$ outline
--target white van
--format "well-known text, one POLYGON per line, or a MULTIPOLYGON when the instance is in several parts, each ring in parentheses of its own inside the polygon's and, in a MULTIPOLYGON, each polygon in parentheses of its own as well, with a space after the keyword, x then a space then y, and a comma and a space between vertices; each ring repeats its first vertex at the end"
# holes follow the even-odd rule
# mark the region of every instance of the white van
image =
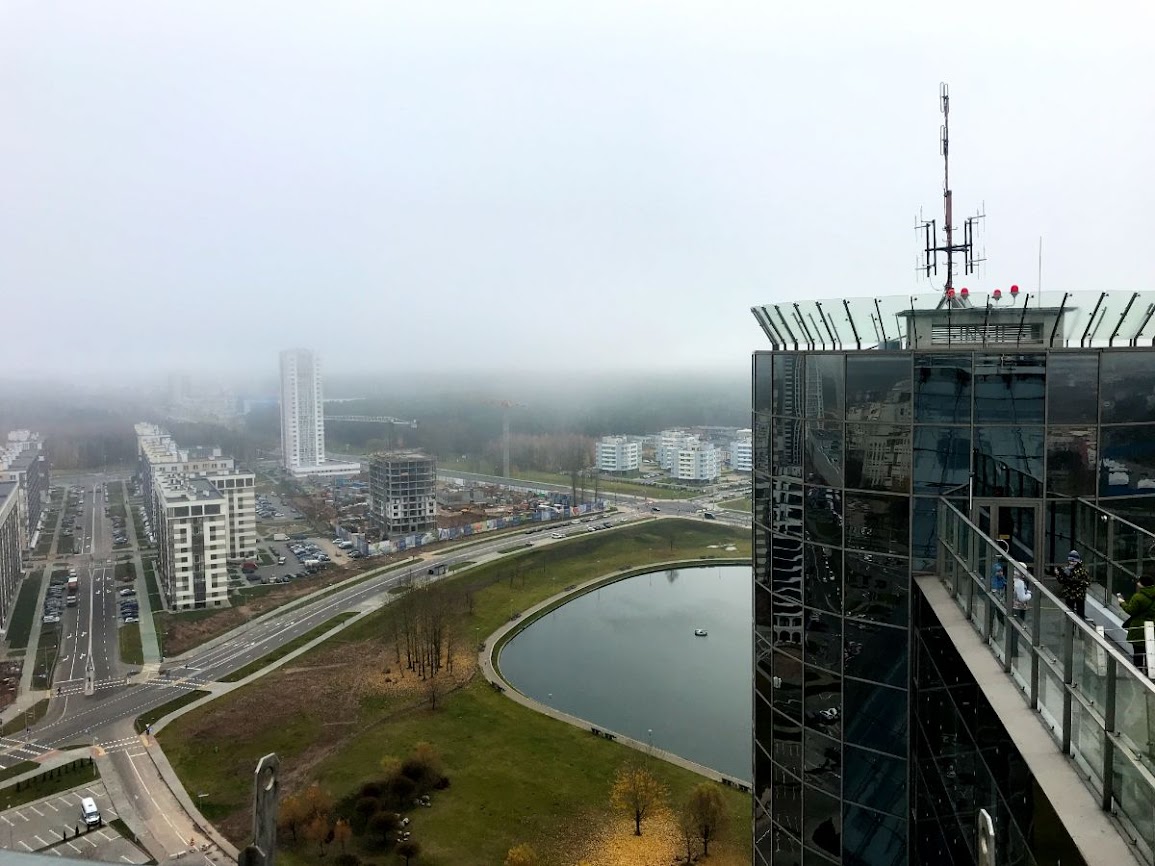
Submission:
POLYGON ((81 811, 81 818, 86 827, 94 827, 102 825, 102 819, 99 811, 93 798, 87 797, 81 799, 80 809, 81 811))

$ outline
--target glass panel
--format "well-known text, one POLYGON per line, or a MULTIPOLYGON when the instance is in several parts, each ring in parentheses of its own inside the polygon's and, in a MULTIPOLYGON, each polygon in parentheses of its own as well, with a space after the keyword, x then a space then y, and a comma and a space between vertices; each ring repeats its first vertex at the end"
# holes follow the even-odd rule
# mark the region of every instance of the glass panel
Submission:
POLYGON ((801 479, 803 467, 803 448, 804 444, 803 421, 796 419, 775 417, 773 421, 771 457, 771 470, 774 475, 801 479))
POLYGON ((843 487, 844 469, 843 425, 841 423, 812 421, 806 425, 805 479, 809 483, 839 487, 843 487))
POLYGON ((802 784, 800 778, 793 776, 783 768, 775 764, 773 774, 773 787, 770 793, 773 804, 773 820, 792 834, 800 834, 802 826, 802 784))
POLYGON ((890 754, 906 755, 907 718, 907 695, 905 691, 876 684, 849 679, 844 680, 845 741, 890 754))
POLYGON ((1075 497, 1086 496, 1095 497, 1098 473, 1098 458, 1096 428, 1092 426, 1078 428, 1048 427, 1046 444, 1047 448, 1046 478, 1048 494, 1075 497))
POLYGON ((902 866, 907 863, 906 848, 907 827, 904 820, 852 805, 846 805, 844 811, 844 862, 864 866, 902 866))
POLYGON ((771 417, 757 412, 753 419, 752 440, 753 471, 758 474, 767 475, 771 474, 770 455, 770 444, 772 424, 771 417))
POLYGON ((885 553, 907 554, 909 546, 909 497, 847 492, 844 508, 846 546, 885 553))
POLYGON ((1123 663, 1119 663, 1119 674, 1116 685, 1116 727, 1133 752, 1148 754, 1155 744, 1155 696, 1149 686, 1144 684, 1141 673, 1123 663))
POLYGON ((845 781, 843 795, 846 800, 880 810, 896 816, 904 816, 906 812, 907 762, 903 759, 884 755, 847 745, 843 753, 845 781))
POLYGON ((1113 796, 1119 810, 1133 826, 1149 851, 1155 843, 1155 793, 1149 783, 1147 773, 1129 756, 1116 749, 1113 756, 1114 778, 1113 796))
POLYGON ((913 449, 914 477, 914 492, 931 493, 944 493, 957 490, 967 484, 970 474, 971 451, 970 428, 929 426, 915 428, 913 449))
POLYGON ((1131 426, 1102 428, 1102 458, 1104 470, 1100 476, 1099 496, 1113 496, 1155 493, 1155 423, 1131 426))
POLYGON ((1044 420, 1045 355, 981 354, 975 357, 974 379, 975 399, 975 423, 1041 424, 1044 420))
POLYGON ((1039 686, 1039 708, 1042 719, 1055 742, 1061 744, 1063 711, 1063 694, 1064 690, 1061 678, 1044 666, 1040 671, 1039 686))
MULTIPOLYGON (((768 738, 771 745, 771 755, 774 762, 784 767, 793 774, 801 775, 801 727, 797 722, 780 713, 772 712, 769 719, 772 730, 772 736, 768 738)), ((767 736, 760 730, 756 741, 763 743, 767 742, 767 736)), ((761 722, 766 713, 762 711, 755 714, 757 722, 761 722)))
POLYGON ((1090 781, 1092 789, 1097 793, 1102 791, 1103 742, 1104 734, 1099 720, 1095 717, 1077 701, 1072 701, 1072 734, 1071 738, 1072 754, 1090 781))
POLYGON ((780 829, 776 827, 766 836, 759 840, 757 849, 765 862, 774 866, 802 866, 802 850, 799 842, 780 829))
POLYGON ((840 738, 842 727, 842 679, 839 675, 823 670, 807 666, 805 670, 804 697, 805 725, 836 739, 840 738))
POLYGON ((1150 421, 1155 415, 1155 353, 1147 351, 1104 351, 1101 356, 1101 391, 1102 423, 1150 421))
POLYGON ((807 386, 805 398, 806 418, 821 419, 838 421, 843 418, 844 380, 844 357, 840 355, 812 355, 806 356, 806 380, 807 386))
POLYGON ((849 551, 844 554, 845 568, 845 615, 877 622, 905 626, 908 621, 909 589, 909 565, 908 560, 874 554, 865 554, 849 551))
POLYGON ((842 624, 841 617, 827 613, 811 610, 807 612, 807 620, 804 659, 807 666, 814 665, 835 672, 842 672, 842 624))
POLYGON ((771 657, 772 682, 773 692, 770 698, 775 709, 783 712, 789 717, 800 723, 802 719, 803 666, 800 660, 792 654, 775 650, 771 657))
POLYGON ((803 841, 805 845, 839 858, 842 849, 841 828, 841 807, 837 799, 810 786, 804 786, 803 841))
POLYGON ((772 408, 772 354, 765 352, 756 352, 753 357, 753 410, 757 413, 772 413, 772 408))
POLYGON ((829 545, 842 546, 843 536, 842 491, 836 488, 818 487, 807 487, 806 492, 806 536, 809 540, 829 545))
POLYGON ((794 354, 778 353, 773 356, 773 386, 772 411, 774 415, 801 417, 803 412, 803 381, 804 373, 803 356, 794 354))
POLYGON ((915 370, 915 423, 939 422, 969 424, 971 415, 972 383, 972 360, 970 355, 965 353, 916 355, 914 360, 915 370))
POLYGON ((975 495, 1041 499, 1045 449, 1043 427, 987 427, 975 427, 974 440, 975 495))
POLYGON ((767 587, 759 582, 754 584, 754 619, 756 630, 767 635, 772 624, 773 613, 771 596, 767 587))
POLYGON ((911 363, 910 356, 852 354, 847 357, 846 374, 846 420, 851 421, 864 421, 886 423, 909 423, 911 403, 911 363))
POLYGON ((844 625, 844 674, 905 688, 908 680, 908 669, 907 665, 909 632, 905 629, 846 619, 844 625))
POLYGON ((804 732, 804 745, 803 770, 806 782, 837 796, 841 794, 842 766, 842 748, 838 741, 809 729, 804 732))
POLYGON ((1058 352, 1050 354, 1048 361, 1047 381, 1048 397, 1048 422, 1058 424, 1096 424, 1098 420, 1098 355, 1084 353, 1074 354, 1058 352))
POLYGON ((802 498, 803 492, 801 483, 775 478, 772 482, 771 491, 772 511, 769 517, 769 526, 776 532, 798 537, 802 537, 802 498))
POLYGON ((897 492, 908 492, 910 485, 910 467, 911 429, 907 426, 875 424, 848 424, 846 430, 846 487, 897 492))
POLYGON ((842 613, 842 552, 833 548, 807 544, 805 550, 805 599, 807 606, 836 613, 842 613))
POLYGON ((938 572, 938 498, 916 497, 912 500, 913 517, 912 522, 912 568, 915 574, 938 572))

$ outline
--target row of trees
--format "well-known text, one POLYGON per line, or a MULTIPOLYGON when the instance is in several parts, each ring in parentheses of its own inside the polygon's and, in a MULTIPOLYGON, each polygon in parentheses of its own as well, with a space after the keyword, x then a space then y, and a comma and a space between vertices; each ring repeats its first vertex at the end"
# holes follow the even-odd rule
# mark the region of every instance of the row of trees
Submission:
POLYGON ((467 601, 465 594, 458 589, 451 589, 440 582, 418 585, 411 574, 401 588, 403 595, 394 603, 391 621, 392 637, 397 665, 419 674, 423 682, 443 669, 452 674, 453 658, 453 638, 457 619, 467 601))

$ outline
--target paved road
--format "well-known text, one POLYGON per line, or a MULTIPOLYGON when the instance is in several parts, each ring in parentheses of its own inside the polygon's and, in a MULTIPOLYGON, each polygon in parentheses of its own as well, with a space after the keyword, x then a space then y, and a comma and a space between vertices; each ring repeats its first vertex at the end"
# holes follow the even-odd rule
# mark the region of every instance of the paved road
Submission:
POLYGON ((111 525, 104 515, 105 500, 101 483, 95 482, 85 488, 81 518, 76 535, 81 552, 67 559, 69 563, 77 568, 79 581, 78 605, 65 610, 58 664, 54 676, 54 685, 62 696, 62 700, 54 701, 50 718, 70 712, 69 704, 86 691, 102 690, 126 684, 119 661, 118 630, 118 597, 112 562, 111 525))
MULTIPOLYGON (((357 609, 408 577, 411 569, 402 569, 367 579, 324 598, 277 610, 238 629, 219 641, 191 651, 176 659, 166 660, 160 675, 141 684, 122 685, 114 680, 107 684, 99 682, 92 695, 66 695, 67 714, 52 712, 41 724, 33 728, 28 739, 29 745, 44 750, 85 742, 95 742, 114 752, 131 744, 120 746, 107 744, 122 733, 115 727, 120 720, 132 719, 190 690, 201 688, 322 624, 342 612, 357 609)), ((462 550, 448 551, 423 562, 419 568, 426 570, 431 563, 462 561, 509 546, 511 538, 507 535, 462 550)), ((556 543, 543 532, 533 537, 534 546, 556 543)), ((54 697, 53 705, 62 702, 54 697)))

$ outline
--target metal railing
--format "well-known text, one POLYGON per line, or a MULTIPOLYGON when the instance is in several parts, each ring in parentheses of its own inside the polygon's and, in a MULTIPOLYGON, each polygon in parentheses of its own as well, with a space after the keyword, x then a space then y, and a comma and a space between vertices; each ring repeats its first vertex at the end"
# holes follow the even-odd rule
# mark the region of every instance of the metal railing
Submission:
MULTIPOLYGON (((940 498, 938 513, 938 574, 969 621, 1061 749, 1098 798, 1101 808, 1116 817, 1144 860, 1155 865, 1155 684, 1136 668, 1102 627, 1084 622, 1022 564, 1010 559, 996 541, 984 533, 950 502, 940 498), (1031 593, 1029 601, 1015 605, 1016 577, 1031 593), (1000 589, 991 588, 997 565, 1002 565, 1005 583, 1000 589)), ((1145 625, 1149 660, 1155 665, 1155 627, 1145 625)))
MULTIPOLYGON (((1104 606, 1111 606, 1117 593, 1129 598, 1135 591, 1138 577, 1146 569, 1155 568, 1155 535, 1140 526, 1085 499, 1073 500, 1071 519, 1071 539, 1063 539, 1066 546, 1079 550, 1092 579, 1092 584, 1089 593, 1104 606)), ((1057 550, 1057 558, 1062 559, 1062 552, 1057 550)))

